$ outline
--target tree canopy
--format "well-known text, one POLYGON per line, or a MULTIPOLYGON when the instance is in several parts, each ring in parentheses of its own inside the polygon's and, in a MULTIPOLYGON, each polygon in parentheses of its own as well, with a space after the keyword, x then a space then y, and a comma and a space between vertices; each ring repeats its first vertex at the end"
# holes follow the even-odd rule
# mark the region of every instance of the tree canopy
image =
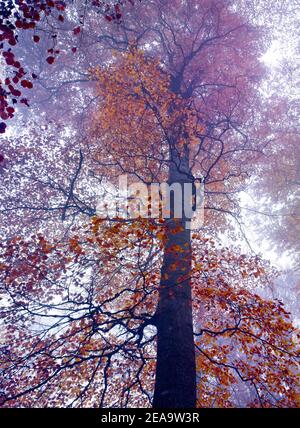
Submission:
POLYGON ((0 264, 1 324, 3 331, 0 346, 0 402, 2 407, 299 407, 299 334, 294 318, 281 301, 269 296, 280 272, 260 255, 240 248, 250 242, 243 224, 242 192, 253 191, 262 201, 259 209, 264 212, 263 201, 271 201, 273 210, 285 213, 275 227, 265 223, 256 229, 263 239, 267 231, 272 240, 297 253, 299 170, 295 96, 265 89, 273 86, 262 57, 269 48, 281 18, 293 23, 296 4, 253 1, 202 0, 173 0, 86 2, 37 1, 33 3, 25 0, 2 5, 0 35, 5 77, 1 77, 0 124, 1 226, 0 264), (200 220, 195 226, 193 212, 197 199, 196 184, 204 186, 200 220), (127 177, 127 197, 117 195, 117 209, 109 210, 114 204, 120 177, 127 177), (162 191, 173 187, 165 209, 162 191), (106 207, 104 217, 99 210, 99 203, 106 207), (155 197, 151 191, 154 184, 159 191, 155 197), (187 199, 193 210, 185 210, 187 199))

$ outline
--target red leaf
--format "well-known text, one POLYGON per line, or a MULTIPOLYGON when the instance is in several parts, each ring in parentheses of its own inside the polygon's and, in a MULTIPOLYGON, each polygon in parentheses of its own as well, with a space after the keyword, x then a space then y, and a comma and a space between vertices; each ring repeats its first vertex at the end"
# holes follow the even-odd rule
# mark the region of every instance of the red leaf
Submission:
POLYGON ((14 38, 10 38, 12 39, 9 39, 8 43, 13 46, 16 45, 16 40, 14 38))
POLYGON ((29 104, 27 99, 23 98, 19 101, 29 107, 29 104))
POLYGON ((18 28, 23 28, 23 24, 22 21, 18 20, 15 22, 15 26, 18 28))
POLYGON ((50 64, 53 64, 55 60, 56 59, 52 56, 48 56, 50 57, 47 57, 46 61, 50 64))
POLYGON ((14 59, 11 57, 7 57, 6 60, 7 65, 14 65, 14 59))
POLYGON ((33 39, 35 43, 38 43, 40 41, 40 37, 36 35, 34 35, 33 39))
POLYGON ((65 9, 65 2, 61 1, 61 2, 56 3, 56 9, 60 11, 64 11, 65 9))
POLYGON ((23 88, 27 88, 31 89, 33 86, 31 82, 27 80, 22 80, 21 82, 21 86, 25 87, 23 88))

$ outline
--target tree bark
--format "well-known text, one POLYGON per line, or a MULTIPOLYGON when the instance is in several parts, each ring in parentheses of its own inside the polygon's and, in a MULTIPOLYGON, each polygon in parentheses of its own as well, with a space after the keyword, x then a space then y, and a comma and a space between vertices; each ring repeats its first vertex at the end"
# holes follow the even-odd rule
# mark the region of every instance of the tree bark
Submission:
MULTIPOLYGON (((167 223, 163 265, 162 265, 158 307, 156 314, 157 336, 157 356, 156 379, 153 406, 155 408, 193 408, 196 404, 196 378, 195 355, 193 332, 192 306, 190 276, 191 260, 191 250, 190 231, 186 226, 186 219, 184 212, 181 219, 175 219, 171 211, 171 216, 167 223)), ((182 190, 187 182, 191 183, 191 179, 188 162, 188 152, 186 151, 184 159, 178 159, 178 155, 175 150, 172 154, 172 161, 169 172, 169 184, 181 182, 182 190)), ((171 201, 171 210, 175 203, 171 201)))

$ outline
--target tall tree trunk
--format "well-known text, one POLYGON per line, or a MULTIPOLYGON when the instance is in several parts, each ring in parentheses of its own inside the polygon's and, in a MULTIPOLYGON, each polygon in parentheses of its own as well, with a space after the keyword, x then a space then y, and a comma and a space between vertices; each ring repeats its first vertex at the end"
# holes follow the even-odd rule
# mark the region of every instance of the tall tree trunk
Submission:
MULTIPOLYGON (((190 274, 191 262, 191 250, 190 231, 186 226, 186 219, 184 213, 181 219, 175 219, 172 212, 167 225, 164 258, 161 273, 159 300, 156 316, 157 320, 157 359, 156 378, 153 408, 193 408, 196 404, 196 376, 192 313, 190 274)), ((172 161, 169 172, 169 184, 178 183, 184 188, 184 183, 191 182, 187 149, 184 158, 179 160, 177 151, 172 152, 172 161)), ((171 197, 171 211, 174 206, 174 202, 171 197)))

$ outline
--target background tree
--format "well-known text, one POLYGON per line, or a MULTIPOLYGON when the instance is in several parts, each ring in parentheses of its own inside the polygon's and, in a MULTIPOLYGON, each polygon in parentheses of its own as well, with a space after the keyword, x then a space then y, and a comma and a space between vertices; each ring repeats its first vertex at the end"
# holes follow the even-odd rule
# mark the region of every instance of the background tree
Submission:
MULTIPOLYGON (((25 70, 20 61, 15 55, 13 48, 18 42, 20 30, 30 30, 32 39, 32 43, 39 43, 41 39, 41 34, 46 33, 49 45, 48 46, 46 60, 48 64, 52 64, 60 53, 60 49, 56 48, 57 38, 60 31, 65 31, 64 24, 67 10, 71 8, 71 14, 72 10, 73 1, 49 0, 41 0, 33 1, 22 0, 18 1, 5 1, 1 3, 0 16, 0 53, 8 69, 4 82, 0 81, 0 117, 5 121, 12 118, 15 112, 15 105, 19 103, 29 106, 28 99, 22 95, 24 88, 28 89, 32 89, 33 85, 33 80, 39 77, 34 73, 29 74, 25 70)), ((134 6, 134 0, 109 1, 93 0, 88 0, 78 7, 76 16, 78 20, 79 25, 70 29, 75 37, 79 34, 84 24, 84 19, 88 8, 94 9, 97 14, 102 15, 105 20, 109 22, 120 22, 122 15, 122 8, 127 2, 134 6)), ((0 133, 5 133, 6 127, 6 122, 0 122, 0 133)), ((75 53, 77 49, 74 45, 71 52, 75 53)))

